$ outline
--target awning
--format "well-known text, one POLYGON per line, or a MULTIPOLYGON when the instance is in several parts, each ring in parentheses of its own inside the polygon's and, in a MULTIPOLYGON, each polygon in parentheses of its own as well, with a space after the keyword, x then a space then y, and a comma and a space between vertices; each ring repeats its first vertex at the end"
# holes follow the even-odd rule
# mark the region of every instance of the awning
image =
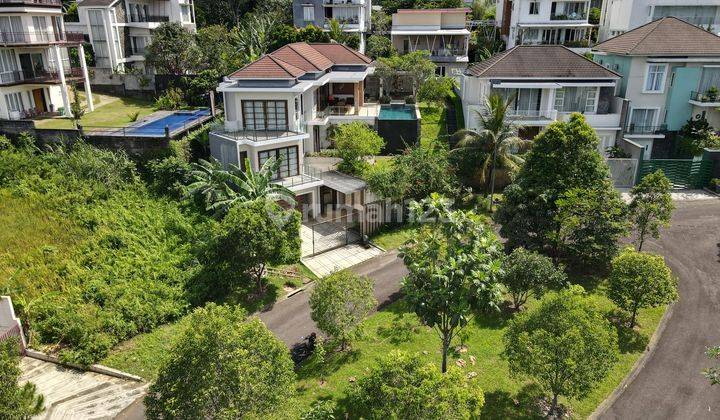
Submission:
POLYGON ((351 194, 358 191, 361 191, 367 188, 366 182, 361 179, 335 171, 331 171, 327 172, 323 172, 320 177, 323 181, 325 186, 331 188, 344 194, 351 194))
POLYGON ((540 89, 544 88, 551 89, 558 89, 562 87, 559 83, 543 82, 537 83, 539 82, 493 82, 492 87, 501 89, 508 88, 517 88, 540 89))

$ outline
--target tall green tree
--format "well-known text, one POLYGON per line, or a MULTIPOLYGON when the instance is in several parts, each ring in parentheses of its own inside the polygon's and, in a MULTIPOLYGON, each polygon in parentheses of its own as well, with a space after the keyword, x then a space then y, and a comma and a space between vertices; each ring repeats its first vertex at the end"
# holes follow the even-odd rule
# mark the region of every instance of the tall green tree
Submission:
POLYGON ((418 101, 430 102, 437 106, 444 105, 445 100, 451 95, 456 84, 455 79, 448 77, 438 77, 431 77, 422 83, 417 93, 417 97, 418 101))
POLYGON ((145 403, 147 416, 151 419, 237 418, 250 416, 259 418, 271 416, 279 406, 294 395, 295 379, 292 362, 286 346, 270 332, 258 318, 246 319, 242 309, 211 304, 195 310, 189 318, 184 330, 160 367, 157 380, 151 385, 145 403))
POLYGON ((575 188, 586 188, 597 186, 612 188, 606 181, 610 179, 609 169, 603 158, 597 150, 599 140, 593 128, 588 125, 581 114, 574 113, 567 122, 554 122, 534 140, 532 149, 526 155, 525 162, 516 177, 514 183, 505 189, 503 202, 499 207, 494 219, 501 224, 500 234, 507 239, 510 247, 522 246, 528 249, 544 252, 552 251, 560 226, 557 216, 557 200, 565 193, 575 188))
POLYGON ((609 286, 608 297, 620 308, 630 313, 630 328, 635 327, 638 309, 653 307, 668 304, 677 299, 677 286, 670 269, 666 264, 662 256, 639 252, 631 248, 626 248, 612 262, 612 266, 609 278, 609 286))
POLYGON ((369 374, 350 387, 347 398, 348 406, 351 415, 366 418, 379 419, 383 418, 428 420, 437 419, 459 420, 479 417, 484 401, 483 392, 475 378, 469 378, 459 369, 454 367, 443 374, 433 365, 425 365, 419 356, 395 350, 379 360, 377 365, 371 368, 369 374))
POLYGON ((492 94, 487 98, 484 110, 477 112, 481 128, 479 132, 468 130, 461 130, 453 135, 453 142, 455 146, 453 153, 458 156, 474 156, 479 152, 484 158, 476 161, 476 169, 480 174, 480 182, 485 182, 490 196, 490 209, 492 209, 495 184, 496 166, 505 169, 512 173, 517 172, 524 161, 516 152, 528 146, 529 142, 523 140, 518 137, 518 128, 507 119, 507 111, 512 102, 511 98, 505 101, 499 94, 492 94))
POLYGON ((201 54, 196 45, 194 35, 177 22, 167 22, 162 24, 154 30, 151 42, 146 48, 145 56, 147 64, 153 66, 159 74, 183 75, 195 71, 199 65, 199 58, 201 54))
POLYGON ((567 281, 567 277, 561 267, 556 267, 550 258, 532 251, 528 251, 523 248, 516 248, 503 262, 500 280, 511 296, 514 308, 518 311, 527 301, 532 294, 539 300, 549 289, 559 288, 565 285, 567 281))
POLYGON ((422 83, 435 75, 435 65, 429 58, 429 51, 424 50, 420 50, 401 55, 395 55, 388 57, 382 57, 378 59, 375 74, 383 80, 385 88, 391 90, 401 77, 410 79, 412 87, 412 94, 415 95, 422 83))
POLYGON ((238 27, 234 29, 236 51, 238 52, 241 64, 247 64, 258 59, 268 52, 272 41, 271 35, 274 27, 280 24, 280 17, 275 14, 269 14, 249 13, 243 17, 238 27))
POLYGON ((365 159, 370 156, 379 154, 384 146, 384 140, 378 133, 366 124, 362 122, 358 121, 339 125, 333 135, 333 141, 339 155, 343 160, 338 166, 339 170, 352 174, 360 174, 367 166, 365 159))
POLYGON ((518 376, 527 376, 533 379, 547 392, 551 394, 551 406, 547 415, 551 417, 556 414, 559 395, 574 398, 582 398, 595 388, 600 381, 606 376, 618 358, 617 337, 615 330, 597 307, 586 297, 581 286, 573 286, 560 292, 547 295, 542 299, 537 307, 516 316, 511 322, 504 336, 504 355, 507 359, 511 374, 518 376))
MULTIPOLYGON (((391 41, 388 37, 374 34, 369 36, 367 40, 366 51, 366 55, 373 59, 377 59, 381 57, 390 57, 394 52, 394 48, 391 41)), ((375 15, 373 12, 373 18, 375 15)))
POLYGON ((344 270, 333 274, 316 282, 309 299, 309 304, 311 311, 311 317, 321 331, 334 340, 340 341, 341 350, 345 350, 350 340, 356 337, 361 323, 377 305, 373 290, 373 281, 366 277, 359 276, 348 270, 344 270))
POLYGON ((411 219, 424 222, 418 234, 401 248, 403 259, 410 273, 403 281, 402 288, 406 300, 423 322, 437 331, 441 340, 442 358, 442 372, 447 372, 447 353, 453 339, 461 329, 465 327, 473 315, 474 311, 483 308, 496 308, 502 297, 496 277, 499 272, 501 247, 492 230, 473 213, 450 209, 448 200, 434 193, 428 199, 411 204, 411 219))
POLYGON ((655 172, 646 176, 636 185, 632 189, 630 193, 632 200, 629 206, 630 218, 635 227, 637 234, 637 238, 636 243, 638 251, 642 250, 646 235, 650 235, 654 238, 659 238, 659 231, 660 227, 668 227, 674 207, 670 193, 671 189, 671 185, 669 180, 664 174, 661 169, 655 172))
POLYGON ((223 25, 212 25, 199 28, 195 36, 198 49, 202 53, 200 67, 205 70, 213 70, 219 75, 227 75, 238 69, 244 64, 241 59, 240 53, 236 45, 236 33, 229 30, 223 25))
POLYGON ((44 410, 44 399, 43 395, 37 393, 35 385, 30 382, 20 385, 19 380, 22 372, 19 366, 20 362, 20 355, 17 340, 13 337, 5 339, 0 339, 0 385, 0 418, 5 419, 29 420, 35 416, 41 414, 44 410))

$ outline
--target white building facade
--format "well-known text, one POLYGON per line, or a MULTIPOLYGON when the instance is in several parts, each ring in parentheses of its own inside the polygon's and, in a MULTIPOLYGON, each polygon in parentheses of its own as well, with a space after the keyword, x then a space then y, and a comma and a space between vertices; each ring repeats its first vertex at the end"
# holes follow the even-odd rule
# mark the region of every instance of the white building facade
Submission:
POLYGON ((40 115, 57 113, 70 116, 71 91, 69 85, 73 82, 85 82, 89 110, 93 110, 92 95, 89 89, 89 73, 84 59, 83 34, 66 31, 62 11, 62 4, 60 0, 13 0, 0 2, 0 97, 0 118, 7 119, 31 118, 40 115), (73 65, 69 57, 68 48, 77 48, 79 55, 78 62, 73 65))
POLYGON ((293 0, 293 22, 296 27, 301 28, 311 25, 321 28, 325 31, 329 30, 330 21, 334 19, 340 24, 341 29, 345 32, 358 35, 360 39, 358 50, 363 54, 365 50, 366 34, 371 30, 371 22, 372 4, 371 0, 293 0))

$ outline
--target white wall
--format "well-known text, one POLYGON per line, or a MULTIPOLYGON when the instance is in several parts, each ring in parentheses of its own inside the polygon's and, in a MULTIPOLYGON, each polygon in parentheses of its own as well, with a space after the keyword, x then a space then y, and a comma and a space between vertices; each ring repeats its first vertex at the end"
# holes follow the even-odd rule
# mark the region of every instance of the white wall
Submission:
POLYGON ((301 131, 300 122, 296 117, 295 103, 294 98, 300 93, 288 92, 225 92, 225 129, 229 131, 235 131, 243 129, 241 100, 285 100, 287 103, 287 114, 289 129, 292 131, 301 131))

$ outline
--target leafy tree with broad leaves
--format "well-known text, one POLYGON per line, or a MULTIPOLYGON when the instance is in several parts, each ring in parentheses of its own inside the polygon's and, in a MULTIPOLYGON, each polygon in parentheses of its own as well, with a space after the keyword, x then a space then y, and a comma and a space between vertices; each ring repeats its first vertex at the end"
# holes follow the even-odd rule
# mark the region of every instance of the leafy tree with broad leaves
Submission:
POLYGON ((161 24, 158 28, 154 30, 151 42, 146 48, 145 56, 147 64, 153 66, 159 74, 183 75, 195 71, 199 65, 199 58, 201 54, 195 42, 195 36, 178 22, 167 22, 161 24))
POLYGON ((240 54, 235 44, 235 32, 228 30, 224 25, 213 25, 199 28, 195 36, 198 49, 202 54, 202 59, 199 67, 205 70, 212 70, 218 75, 227 75, 241 67, 243 63, 241 59, 240 54))
POLYGON ((221 223, 214 245, 214 255, 219 268, 249 275, 255 283, 259 293, 264 293, 266 285, 264 277, 267 264, 286 264, 298 262, 300 257, 300 213, 295 210, 283 210, 279 205, 272 201, 257 199, 241 205, 232 207, 221 223))
POLYGON ((276 14, 269 14, 249 13, 243 17, 238 27, 234 29, 235 40, 235 44, 241 64, 248 64, 260 58, 269 51, 272 40, 271 35, 274 27, 280 24, 281 17, 276 14))
POLYGON ((339 170, 352 174, 359 174, 368 166, 364 159, 370 156, 379 154, 384 146, 384 140, 378 133, 364 122, 354 122, 338 125, 333 134, 333 141, 340 157, 343 159, 338 166, 339 170))
MULTIPOLYGON (((395 51, 390 39, 386 36, 373 34, 368 37, 367 42, 365 54, 373 59, 377 59, 381 57, 389 57, 394 54, 395 51)), ((375 15, 373 12, 373 19, 375 15)))
POLYGON ((436 77, 432 77, 426 80, 421 84, 417 94, 417 99, 421 101, 433 103, 436 105, 441 105, 451 95, 456 84, 455 79, 448 77, 442 77, 438 76, 436 77))
POLYGON ((511 374, 518 376, 527 376, 533 379, 547 392, 551 394, 551 407, 547 415, 552 416, 556 413, 558 397, 562 395, 569 398, 583 398, 605 377, 618 358, 617 335, 615 330, 597 306, 586 297, 581 286, 572 286, 557 293, 548 294, 542 299, 537 307, 517 315, 511 322, 504 336, 504 355, 508 362, 511 374))
POLYGON ((512 248, 519 246, 542 252, 552 251, 560 226, 557 217, 557 200, 566 192, 575 188, 586 188, 601 185, 605 188, 613 188, 605 182, 610 179, 609 168, 597 149, 599 140, 594 129, 586 123, 584 116, 575 112, 567 122, 555 122, 537 136, 530 151, 525 155, 525 161, 512 184, 504 190, 504 199, 494 217, 501 226, 500 234, 508 240, 508 245, 512 248))
POLYGON ((506 288, 512 299, 514 308, 518 310, 524 305, 532 294, 538 299, 550 289, 563 287, 567 282, 567 277, 561 267, 556 267, 550 258, 532 251, 528 251, 523 248, 516 248, 503 262, 500 281, 506 288))
POLYGON ((664 174, 661 169, 655 172, 646 176, 636 185, 632 188, 630 193, 632 200, 629 206, 630 219, 635 226, 637 234, 637 240, 636 242, 638 251, 642 250, 646 235, 650 235, 654 238, 659 238, 659 227, 669 227, 672 212, 674 208, 670 192, 672 187, 669 180, 664 174))
POLYGON ((223 169, 219 161, 211 157, 210 161, 199 159, 197 163, 193 163, 190 175, 190 182, 187 188, 187 195, 203 197, 207 211, 212 211, 216 217, 223 217, 234 205, 260 199, 265 199, 271 201, 282 201, 292 206, 296 203, 294 194, 290 190, 274 181, 274 174, 278 172, 280 161, 272 158, 265 162, 259 171, 254 171, 248 158, 244 163, 244 171, 232 164, 228 170, 223 169))
POLYGON ((419 355, 394 350, 379 360, 377 365, 371 368, 370 373, 351 386, 346 399, 351 415, 374 419, 387 418, 428 420, 433 419, 445 419, 449 420, 475 418, 479 417, 484 401, 484 395, 476 378, 469 378, 459 368, 451 367, 446 373, 441 373, 435 365, 423 363, 419 355))
POLYGON ((670 303, 677 299, 677 286, 670 269, 665 262, 663 256, 639 252, 629 247, 621 252, 612 262, 612 266, 609 278, 609 284, 608 297, 620 308, 630 313, 630 329, 635 326, 638 309, 654 307, 670 303))
POLYGON ((619 240, 628 234, 628 225, 626 207, 610 180, 605 180, 589 188, 575 188, 566 192, 556 201, 557 211, 554 219, 559 229, 552 235, 555 239, 553 256, 557 257, 562 256, 575 263, 586 266, 606 266, 617 253, 619 240))
POLYGON ((382 57, 378 59, 378 63, 376 67, 375 74, 383 80, 383 85, 387 89, 392 90, 392 86, 396 84, 399 78, 406 77, 411 80, 412 88, 412 94, 415 96, 421 84, 435 75, 435 65, 429 58, 429 51, 424 50, 420 50, 401 55, 395 55, 388 57, 382 57))
POLYGON ((453 339, 468 323, 477 309, 496 308, 503 297, 496 279, 501 267, 501 247, 493 231, 474 213, 451 209, 448 200, 434 193, 427 200, 411 203, 411 220, 424 223, 416 236, 403 245, 401 252, 409 273, 402 283, 402 290, 409 305, 425 324, 435 329, 442 342, 442 373, 447 371, 447 353, 453 339))
POLYGON ((248 416, 261 418, 271 416, 278 406, 294 395, 295 379, 292 362, 286 345, 274 336, 258 318, 246 319, 244 311, 238 307, 220 306, 210 303, 206 307, 197 309, 190 315, 184 330, 160 367, 157 380, 151 386, 145 399, 146 413, 149 419, 238 418, 248 416))
POLYGON ((366 277, 359 276, 348 270, 344 270, 317 281, 309 299, 309 304, 311 311, 311 317, 321 331, 331 339, 339 341, 341 350, 345 350, 349 341, 357 336, 361 323, 377 305, 373 290, 373 281, 366 277))
POLYGON ((35 416, 41 414, 44 410, 44 399, 43 395, 37 393, 34 383, 28 382, 21 386, 18 383, 22 372, 19 366, 20 362, 20 353, 17 339, 14 337, 4 339, 0 339, 0 385, 0 418, 5 419, 29 420, 35 416))

